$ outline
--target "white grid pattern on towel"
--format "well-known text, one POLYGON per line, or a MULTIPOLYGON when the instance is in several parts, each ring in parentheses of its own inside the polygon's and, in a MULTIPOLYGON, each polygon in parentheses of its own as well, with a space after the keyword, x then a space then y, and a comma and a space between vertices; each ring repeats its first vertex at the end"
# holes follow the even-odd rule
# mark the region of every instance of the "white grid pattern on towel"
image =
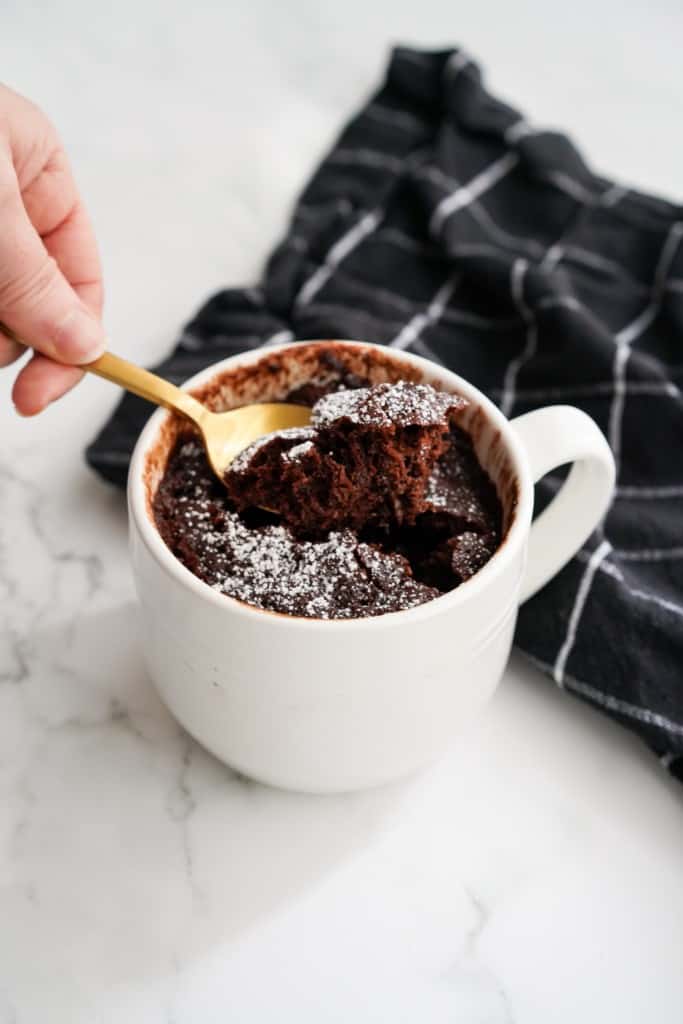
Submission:
MULTIPOLYGON (((554 270, 564 257, 564 247, 559 242, 550 246, 541 262, 541 269, 547 272, 554 270)), ((573 299, 572 295, 561 298, 573 299)))
POLYGON ((405 349, 419 339, 426 327, 432 326, 442 318, 449 302, 456 289, 460 279, 460 273, 450 275, 442 284, 432 298, 426 309, 412 317, 390 343, 391 346, 400 349, 405 349))
POLYGON ((683 724, 674 721, 665 716, 599 690, 595 687, 569 676, 565 676, 565 688, 577 693, 598 704, 610 710, 648 725, 656 727, 676 736, 683 736, 683 724))
POLYGON ((546 171, 539 174, 539 179, 553 185, 558 189, 579 203, 593 205, 599 201, 599 196, 589 191, 587 188, 567 174, 557 171, 546 171))
POLYGON ((630 191, 627 187, 615 183, 606 189, 601 198, 601 205, 605 207, 613 207, 619 203, 630 191))
POLYGON ((371 211, 364 212, 350 229, 338 239, 330 249, 324 261, 304 283, 295 299, 295 306, 299 307, 307 305, 333 274, 337 266, 370 234, 374 231, 381 220, 382 212, 379 208, 371 211))
POLYGON ((575 641, 579 624, 590 590, 595 573, 601 563, 612 550, 610 543, 604 539, 591 555, 585 571, 582 575, 568 623, 564 641, 559 650, 552 671, 553 678, 559 687, 564 686, 565 671, 567 662, 575 641))
POLYGON ((494 161, 465 184, 460 186, 453 192, 438 203, 431 217, 429 227, 430 234, 434 237, 438 237, 446 220, 456 211, 466 207, 475 202, 480 196, 493 187, 516 167, 519 162, 517 154, 508 152, 494 161))
MULTIPOLYGON (((509 250, 523 250, 529 258, 540 260, 549 269, 545 262, 551 254, 557 256, 554 245, 547 250, 533 240, 509 233, 493 220, 491 216, 477 201, 470 204, 470 212, 489 236, 501 246, 509 250)), ((628 281, 630 289, 635 292, 648 293, 649 289, 616 260, 608 258, 577 245, 569 244, 561 247, 560 258, 573 264, 601 270, 610 275, 628 281)), ((375 232, 377 239, 420 253, 438 252, 433 243, 421 242, 396 228, 384 227, 375 232)), ((346 198, 313 205, 301 205, 296 212, 311 220, 324 215, 329 208, 345 217, 353 212, 353 206, 346 198)), ((455 179, 436 168, 423 166, 416 170, 416 177, 427 180, 446 191, 457 191, 461 186, 455 179)), ((494 246, 483 243, 454 245, 453 250, 459 255, 478 254, 503 259, 506 255, 494 246)), ((364 149, 365 154, 373 154, 368 159, 375 162, 386 155, 378 151, 364 149)), ((683 281, 670 280, 665 287, 671 291, 678 286, 683 290, 683 281)), ((390 157, 391 172, 396 170, 395 157, 390 157)), ((346 161, 352 162, 352 151, 347 151, 346 161)), ((362 157, 356 162, 361 163, 366 157, 362 157)))
MULTIPOLYGON (((375 306, 390 306, 403 316, 412 317, 424 310, 424 302, 420 302, 400 296, 386 288, 372 285, 337 268, 334 277, 335 282, 346 288, 347 292, 353 291, 365 297, 375 306)), ((518 323, 518 317, 485 317, 466 309, 444 309, 440 319, 444 322, 468 326, 487 331, 508 330, 518 323)), ((335 309, 342 316, 345 308, 336 304, 335 309)), ((316 304, 316 309, 320 310, 324 304, 316 304)), ((381 320, 379 312, 372 314, 381 320)), ((327 307, 331 309, 334 303, 327 303, 327 307)))
MULTIPOLYGON (((300 308, 307 305, 328 282, 344 259, 367 237, 376 231, 383 215, 381 208, 364 212, 351 228, 332 245, 323 262, 303 284, 295 300, 295 307, 300 308)), ((495 160, 464 185, 460 185, 437 205, 430 221, 430 229, 437 221, 440 229, 446 219, 455 211, 476 203, 477 198, 491 188, 515 167, 520 160, 516 154, 507 153, 502 157, 495 160)), ((458 275, 451 274, 434 295, 426 310, 415 314, 390 343, 393 347, 406 348, 420 337, 425 328, 433 325, 444 316, 449 301, 457 285, 458 275)), ((343 162, 367 163, 374 166, 384 166, 393 173, 398 173, 408 162, 377 151, 365 149, 349 151, 343 149, 334 151, 330 159, 338 159, 341 153, 343 162)), ((414 161, 414 153, 407 159, 414 161)), ((447 185, 445 181, 440 183, 443 188, 447 185)))
POLYGON ((648 562, 654 562, 683 559, 683 546, 674 546, 669 548, 621 549, 615 550, 615 554, 621 561, 648 562))
POLYGON ((683 223, 677 221, 672 226, 663 245, 654 278, 651 300, 634 320, 617 333, 615 340, 616 346, 613 367, 615 389, 609 418, 608 439, 615 459, 618 474, 620 466, 622 425, 624 408, 628 388, 626 377, 626 372, 632 345, 648 328, 654 321, 659 311, 665 288, 667 275, 683 233, 683 223))
MULTIPOLYGON (((647 603, 652 603, 677 616, 683 618, 683 606, 660 596, 654 592, 632 587, 619 566, 605 557, 597 567, 600 572, 613 578, 632 596, 647 603)), ((575 557, 580 562, 586 564, 590 561, 591 553, 581 549, 575 557)), ((616 558, 618 554, 614 552, 616 558)))
POLYGON ((670 499, 683 497, 683 485, 674 485, 648 486, 644 485, 642 486, 618 486, 616 489, 616 497, 630 500, 647 500, 670 499))
POLYGON ((510 278, 510 287, 513 300, 526 326, 525 346, 519 355, 510 361, 505 374, 500 404, 501 410, 508 417, 514 407, 516 382, 519 371, 524 364, 534 356, 537 344, 537 329, 534 316, 524 298, 524 281, 529 265, 525 259, 519 258, 512 263, 510 278))
MULTIPOLYGON (((648 327, 656 317, 664 290, 667 274, 677 249, 683 230, 683 224, 677 223, 670 229, 662 249, 655 273, 651 300, 636 318, 615 336, 614 387, 609 419, 608 439, 616 462, 618 474, 622 421, 627 391, 626 370, 632 344, 648 327)), ((563 685, 567 661, 575 641, 582 613, 589 596, 596 571, 613 549, 607 539, 603 539, 591 556, 581 577, 568 623, 564 641, 559 650, 553 668, 553 677, 559 686, 563 685)), ((645 560, 656 560, 651 550, 645 560)))
MULTIPOLYGON (((603 397, 613 396, 615 389, 614 380, 584 385, 571 385, 552 387, 517 389, 517 399, 535 402, 560 401, 576 398, 603 397)), ((629 396, 665 396, 677 399, 681 397, 681 392, 677 385, 670 381, 655 381, 651 382, 629 382, 628 390, 629 396)), ((498 396, 502 394, 502 389, 494 389, 493 394, 498 396)))
MULTIPOLYGON (((683 735, 683 724, 674 721, 665 716, 606 693, 589 684, 583 682, 568 674, 564 674, 564 688, 583 696, 593 703, 624 716, 658 728, 677 736, 683 735)), ((552 674, 553 666, 535 656, 527 655, 530 661, 543 671, 552 674)))

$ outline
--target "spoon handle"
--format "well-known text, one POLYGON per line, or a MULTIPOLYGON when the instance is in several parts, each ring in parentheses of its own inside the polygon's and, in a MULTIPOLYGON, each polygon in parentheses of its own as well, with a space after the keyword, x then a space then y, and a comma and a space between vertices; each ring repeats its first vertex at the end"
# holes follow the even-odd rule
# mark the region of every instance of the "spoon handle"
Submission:
MULTIPOLYGON (((171 383, 156 375, 109 352, 105 352, 97 359, 79 367, 117 384, 142 398, 175 411, 187 417, 201 428, 202 424, 211 413, 204 405, 171 383)), ((26 343, 8 326, 0 322, 0 330, 5 336, 26 347, 26 343)))
POLYGON ((210 413, 206 407, 186 392, 158 376, 109 352, 105 352, 97 359, 92 362, 82 365, 82 369, 95 374, 120 386, 142 398, 180 413, 200 426, 210 413))

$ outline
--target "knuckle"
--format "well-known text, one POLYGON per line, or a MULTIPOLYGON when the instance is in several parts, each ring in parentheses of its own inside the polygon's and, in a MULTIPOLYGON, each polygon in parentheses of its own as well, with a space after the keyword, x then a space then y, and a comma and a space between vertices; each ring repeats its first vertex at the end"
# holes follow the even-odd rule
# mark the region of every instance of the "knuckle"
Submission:
POLYGON ((32 310, 44 303, 58 282, 59 273, 55 259, 46 253, 40 259, 26 268, 9 274, 5 280, 0 279, 0 303, 5 314, 11 314, 18 311, 32 310))

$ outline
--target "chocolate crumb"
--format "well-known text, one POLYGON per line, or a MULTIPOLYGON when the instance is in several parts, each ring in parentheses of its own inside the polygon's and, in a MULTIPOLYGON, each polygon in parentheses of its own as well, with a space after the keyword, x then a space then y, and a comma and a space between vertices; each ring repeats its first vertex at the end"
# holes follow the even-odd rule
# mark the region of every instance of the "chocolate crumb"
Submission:
POLYGON ((214 477, 198 439, 188 434, 178 438, 153 501, 154 520, 166 544, 188 569, 216 590, 262 609, 320 619, 346 619, 373 616, 418 606, 461 584, 485 564, 501 543, 502 511, 494 486, 478 462, 469 436, 457 423, 466 401, 422 385, 405 382, 367 387, 367 381, 340 373, 331 365, 329 379, 313 382, 289 394, 286 400, 309 400, 314 406, 311 426, 284 431, 256 441, 233 462, 224 486, 214 477))

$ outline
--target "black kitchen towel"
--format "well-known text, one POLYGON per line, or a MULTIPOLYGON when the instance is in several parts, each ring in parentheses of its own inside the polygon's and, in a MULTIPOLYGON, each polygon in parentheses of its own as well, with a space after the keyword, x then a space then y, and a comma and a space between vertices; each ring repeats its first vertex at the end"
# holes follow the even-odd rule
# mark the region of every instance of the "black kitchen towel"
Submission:
MULTIPOLYGON (((178 383, 207 365, 245 349, 292 339, 355 338, 406 349, 442 363, 472 381, 512 416, 555 402, 575 404, 591 415, 607 436, 618 463, 618 492, 604 526, 560 574, 521 610, 515 643, 561 687, 603 710, 640 735, 669 769, 683 778, 683 355, 683 211, 675 205, 636 192, 594 175, 565 135, 535 126, 484 89, 479 68, 462 49, 431 54, 401 47, 393 53, 383 87, 345 129, 299 199, 286 237, 273 253, 259 288, 226 290, 212 297, 186 328, 173 354, 156 369, 178 383)), ((123 486, 131 450, 151 407, 127 395, 86 455, 91 465, 107 479, 123 486)), ((557 489, 557 475, 538 486, 541 502, 557 489)))

